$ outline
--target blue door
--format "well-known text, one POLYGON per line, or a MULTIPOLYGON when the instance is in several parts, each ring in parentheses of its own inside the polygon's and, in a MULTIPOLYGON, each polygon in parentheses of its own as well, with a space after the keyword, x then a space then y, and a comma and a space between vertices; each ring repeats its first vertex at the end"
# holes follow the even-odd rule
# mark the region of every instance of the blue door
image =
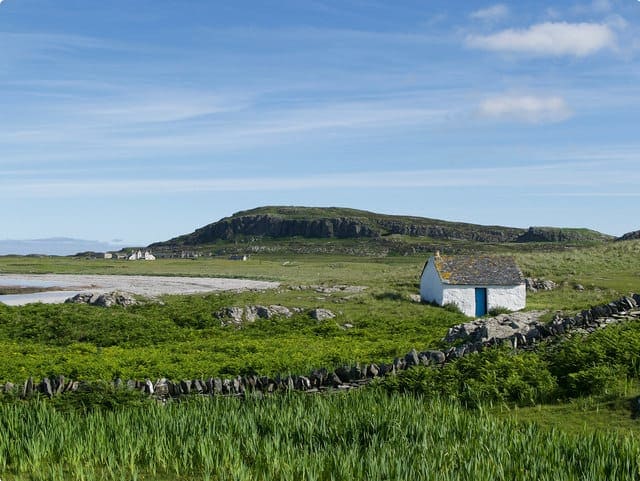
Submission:
POLYGON ((484 316, 487 312, 487 292, 486 288, 475 288, 475 316, 478 317, 484 316))

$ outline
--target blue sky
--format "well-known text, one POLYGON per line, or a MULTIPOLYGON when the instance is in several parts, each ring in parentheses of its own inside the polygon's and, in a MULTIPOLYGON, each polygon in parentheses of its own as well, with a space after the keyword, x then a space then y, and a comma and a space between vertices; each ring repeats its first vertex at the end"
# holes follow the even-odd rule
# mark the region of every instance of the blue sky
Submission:
POLYGON ((633 0, 483 2, 475 1, 361 0, 157 1, 4 0, 0 4, 0 199, 3 206, 0 238, 23 239, 62 236, 140 244, 167 239, 236 212, 262 205, 340 206, 485 224, 582 226, 617 235, 640 228, 640 134, 640 2, 633 0))

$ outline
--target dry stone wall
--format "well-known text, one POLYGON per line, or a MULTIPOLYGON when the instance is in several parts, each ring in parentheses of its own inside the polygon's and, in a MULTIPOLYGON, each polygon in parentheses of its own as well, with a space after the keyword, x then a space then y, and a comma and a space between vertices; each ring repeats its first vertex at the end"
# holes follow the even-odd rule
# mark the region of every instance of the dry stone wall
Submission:
MULTIPOLYGON (((317 393, 333 390, 348 390, 360 387, 377 378, 387 376, 418 365, 439 367, 452 360, 499 344, 508 343, 515 348, 530 349, 543 340, 573 333, 589 333, 616 323, 640 318, 640 294, 633 294, 605 304, 589 308, 572 317, 557 316, 550 323, 542 323, 535 313, 527 317, 520 313, 508 314, 457 325, 450 329, 445 341, 457 344, 445 350, 427 350, 419 352, 415 349, 390 363, 357 364, 330 370, 324 368, 316 369, 305 375, 274 376, 248 375, 229 378, 210 377, 205 379, 176 380, 113 380, 113 387, 120 389, 138 390, 160 399, 175 398, 192 394, 241 396, 251 393, 258 395, 294 390, 317 393)), ((26 399, 38 394, 50 397, 64 393, 91 389, 92 384, 59 376, 54 378, 44 378, 37 383, 32 376, 19 386, 8 381, 2 388, 5 393, 14 393, 26 399)))

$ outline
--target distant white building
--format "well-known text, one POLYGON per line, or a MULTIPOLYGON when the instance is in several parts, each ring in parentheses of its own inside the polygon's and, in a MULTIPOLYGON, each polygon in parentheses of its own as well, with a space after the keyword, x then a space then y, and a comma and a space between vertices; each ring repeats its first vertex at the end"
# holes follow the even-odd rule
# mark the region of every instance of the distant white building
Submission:
POLYGON ((148 250, 143 253, 141 250, 137 250, 139 251, 134 251, 127 259, 132 261, 139 260, 145 260, 149 261, 156 260, 156 257, 149 251, 148 250))
POLYGON ((105 253, 104 254, 104 259, 113 259, 113 253, 107 252, 105 253))
POLYGON ((496 308, 503 308, 513 311, 523 309, 526 304, 526 290, 523 275, 513 258, 501 256, 441 256, 437 253, 429 259, 423 268, 420 284, 420 293, 422 301, 435 303, 439 305, 454 304, 467 316, 481 317, 496 308))

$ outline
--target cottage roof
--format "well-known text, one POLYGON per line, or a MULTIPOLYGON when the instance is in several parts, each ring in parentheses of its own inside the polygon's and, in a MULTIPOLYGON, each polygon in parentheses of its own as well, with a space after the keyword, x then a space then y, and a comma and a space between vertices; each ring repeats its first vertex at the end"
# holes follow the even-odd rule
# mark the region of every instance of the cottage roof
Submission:
POLYGON ((433 258, 438 272, 443 283, 453 285, 483 285, 506 286, 518 285, 524 282, 523 276, 513 257, 501 256, 438 256, 433 258))

